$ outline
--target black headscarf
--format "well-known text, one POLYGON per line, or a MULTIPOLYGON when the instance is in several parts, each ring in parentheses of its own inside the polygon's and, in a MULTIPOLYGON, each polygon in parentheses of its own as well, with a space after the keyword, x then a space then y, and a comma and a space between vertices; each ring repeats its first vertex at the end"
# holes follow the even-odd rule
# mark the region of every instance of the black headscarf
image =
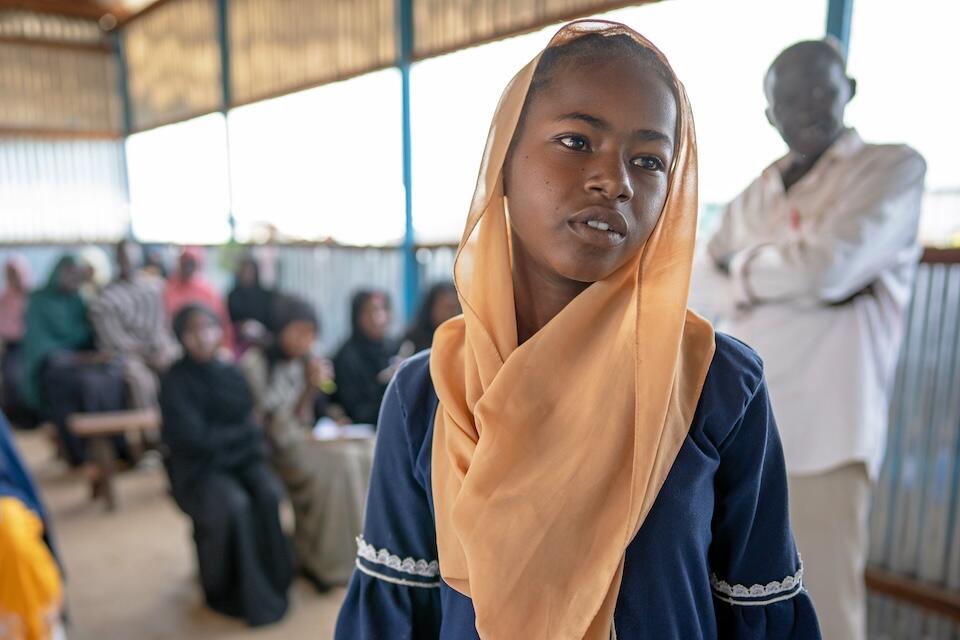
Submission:
POLYGON ((232 322, 238 323, 250 320, 256 320, 265 326, 269 325, 272 302, 273 292, 263 287, 260 281, 260 268, 253 256, 248 254, 241 259, 237 268, 237 275, 234 287, 228 296, 228 310, 232 322), (244 285, 240 279, 240 274, 248 265, 254 269, 254 281, 252 285, 244 285))
POLYGON ((442 295, 449 294, 456 296, 456 289, 452 282, 440 282, 433 285, 429 290, 419 309, 413 324, 409 328, 403 340, 413 343, 415 353, 431 347, 434 333, 437 327, 433 323, 432 312, 437 299, 442 295))
POLYGON ((334 360, 338 391, 337 397, 349 416, 356 422, 376 424, 380 406, 386 387, 386 383, 377 379, 379 373, 390 366, 391 360, 396 353, 396 346, 392 340, 373 341, 360 328, 360 318, 368 301, 377 296, 383 297, 388 309, 390 305, 390 299, 384 292, 361 290, 354 295, 351 306, 352 335, 339 350, 334 360))
POLYGON ((202 387, 207 388, 206 397, 212 400, 212 407, 218 407, 212 412, 223 417, 230 416, 234 420, 239 420, 253 408, 253 399, 246 381, 234 365, 215 358, 208 362, 198 362, 191 357, 183 339, 190 317, 197 313, 206 315, 212 322, 219 323, 218 316, 209 308, 201 304, 187 304, 175 316, 173 322, 173 331, 183 347, 183 356, 177 366, 180 372, 203 382, 202 387))

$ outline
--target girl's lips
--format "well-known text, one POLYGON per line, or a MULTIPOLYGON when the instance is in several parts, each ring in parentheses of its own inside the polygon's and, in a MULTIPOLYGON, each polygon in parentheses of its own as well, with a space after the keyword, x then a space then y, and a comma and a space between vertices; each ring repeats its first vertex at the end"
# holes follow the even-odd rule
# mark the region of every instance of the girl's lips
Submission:
POLYGON ((604 230, 588 226, 588 223, 570 221, 568 225, 575 235, 582 241, 595 247, 604 248, 614 248, 620 245, 626 240, 626 236, 612 229, 604 230))

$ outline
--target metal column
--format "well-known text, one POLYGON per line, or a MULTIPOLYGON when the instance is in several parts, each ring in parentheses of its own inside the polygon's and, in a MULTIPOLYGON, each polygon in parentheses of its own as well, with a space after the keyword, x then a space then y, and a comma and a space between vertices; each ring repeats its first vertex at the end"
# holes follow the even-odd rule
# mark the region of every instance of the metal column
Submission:
POLYGON ((415 236, 413 222, 412 181, 412 152, 410 90, 410 71, 413 54, 413 0, 397 0, 397 34, 398 48, 397 65, 401 74, 402 90, 401 96, 402 104, 403 175, 405 199, 405 231, 403 245, 403 306, 405 319, 409 321, 415 315, 419 291, 419 272, 416 257, 415 236))
POLYGON ((837 38, 841 45, 845 57, 848 54, 850 39, 853 4, 854 0, 828 0, 828 5, 826 31, 828 35, 831 35, 837 38))
MULTIPOLYGON (((117 87, 121 106, 122 128, 122 137, 119 143, 119 151, 122 180, 128 215, 132 215, 126 151, 126 140, 133 128, 132 109, 129 92, 128 71, 122 33, 116 29, 111 34, 111 38, 117 73, 117 87)), ((132 216, 127 223, 127 237, 133 240, 132 216)))
POLYGON ((232 101, 231 72, 229 30, 229 6, 230 0, 217 0, 217 20, 218 38, 220 53, 221 83, 221 111, 224 118, 228 192, 228 222, 230 230, 230 242, 236 242, 236 222, 232 207, 232 170, 231 166, 229 126, 227 117, 232 101))

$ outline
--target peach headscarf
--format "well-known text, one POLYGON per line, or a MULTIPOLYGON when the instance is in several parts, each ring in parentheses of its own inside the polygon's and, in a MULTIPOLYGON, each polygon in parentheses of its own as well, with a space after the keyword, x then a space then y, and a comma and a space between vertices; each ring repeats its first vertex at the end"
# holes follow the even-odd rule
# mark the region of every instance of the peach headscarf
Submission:
MULTIPOLYGON (((509 242, 509 223, 502 182, 502 168, 539 56, 516 74, 502 96, 491 127, 477 185, 455 265, 455 279, 464 313, 438 328, 431 358, 431 375, 440 401, 432 446, 432 480, 440 571, 445 583, 473 600, 477 630, 484 640, 608 639, 622 576, 625 550, 648 514, 688 432, 714 350, 713 327, 686 308, 694 248, 697 206, 696 149, 692 115, 683 87, 677 80, 678 124, 675 155, 665 207, 652 234, 636 258, 604 280, 592 284, 529 340, 518 346, 509 242)), ((651 43, 627 27, 610 22, 580 21, 563 27, 548 46, 562 45, 588 33, 626 34, 667 62, 651 43)))

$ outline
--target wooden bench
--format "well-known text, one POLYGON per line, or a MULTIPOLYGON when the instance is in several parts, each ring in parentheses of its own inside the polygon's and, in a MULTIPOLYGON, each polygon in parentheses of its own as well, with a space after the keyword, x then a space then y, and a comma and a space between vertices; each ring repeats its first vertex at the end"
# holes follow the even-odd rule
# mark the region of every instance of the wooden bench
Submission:
POLYGON ((903 576, 887 571, 873 567, 867 567, 865 575, 865 581, 868 589, 914 605, 940 615, 950 618, 955 621, 960 622, 960 592, 954 591, 941 586, 929 584, 913 578, 903 576))
POLYGON ((98 468, 99 476, 94 482, 94 496, 102 496, 105 500, 108 510, 114 510, 116 506, 116 499, 113 487, 113 477, 115 470, 115 452, 111 439, 116 436, 134 433, 143 433, 155 431, 160 427, 161 420, 159 412, 155 408, 110 412, 74 414, 68 418, 68 427, 78 437, 90 440, 91 461, 98 468))

